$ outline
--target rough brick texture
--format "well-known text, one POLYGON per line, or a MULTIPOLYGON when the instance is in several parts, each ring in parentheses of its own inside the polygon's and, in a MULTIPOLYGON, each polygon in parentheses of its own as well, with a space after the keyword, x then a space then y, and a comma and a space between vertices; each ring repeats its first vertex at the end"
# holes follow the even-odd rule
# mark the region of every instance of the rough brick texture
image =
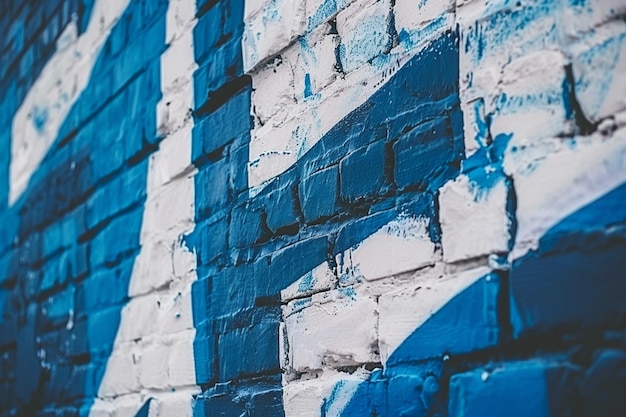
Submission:
POLYGON ((44 2, 0 2, 0 193, 0 416, 451 416, 626 416, 626 268, 626 3, 619 0, 496 0, 53 0, 44 2))

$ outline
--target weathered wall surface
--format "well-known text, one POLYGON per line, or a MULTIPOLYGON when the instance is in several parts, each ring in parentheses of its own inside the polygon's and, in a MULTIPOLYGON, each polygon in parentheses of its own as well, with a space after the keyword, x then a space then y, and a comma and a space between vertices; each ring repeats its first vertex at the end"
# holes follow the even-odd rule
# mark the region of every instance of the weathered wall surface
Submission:
POLYGON ((1 415, 184 416, 511 416, 602 416, 626 414, 626 332, 626 84, 626 2, 619 0, 455 0, 143 0, 64 0, 37 3, 2 1, 0 85, 0 411, 1 415))

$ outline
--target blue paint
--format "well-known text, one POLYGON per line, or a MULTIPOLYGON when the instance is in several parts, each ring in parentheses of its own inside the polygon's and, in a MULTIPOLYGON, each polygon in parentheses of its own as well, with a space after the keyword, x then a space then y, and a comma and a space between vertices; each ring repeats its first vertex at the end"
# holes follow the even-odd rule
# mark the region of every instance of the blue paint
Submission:
POLYGON ((310 75, 311 74, 307 73, 305 74, 304 83, 304 87, 303 96, 305 99, 309 97, 314 93, 312 93, 310 75))
POLYGON ((448 413, 449 417, 487 417, 504 415, 517 417, 530 416, 576 415, 575 391, 576 377, 579 370, 574 367, 547 360, 521 362, 510 362, 502 364, 496 370, 478 369, 453 376, 450 382, 450 403, 448 413))
POLYGON ((564 219, 548 231, 541 239, 539 249, 514 262, 511 272, 511 319, 515 337, 531 337, 550 334, 554 337, 563 333, 578 333, 602 325, 622 325, 626 312, 626 304, 622 298, 626 290, 623 278, 626 274, 623 258, 626 253, 626 240, 622 232, 610 233, 605 230, 626 223, 626 213, 623 202, 626 195, 626 185, 622 185, 564 219), (575 309, 568 306, 576 305, 575 309))
MULTIPOLYGON (((2 304, 1 337, 0 348, 18 352, 14 384, 16 393, 3 403, 3 408, 14 407, 18 414, 34 415, 50 405, 87 412, 97 392, 118 329, 121 310, 127 300, 128 285, 135 257, 138 252, 147 174, 147 157, 159 139, 156 133, 156 104, 160 97, 160 64, 157 58, 165 48, 165 3, 132 1, 113 29, 110 38, 130 42, 119 52, 108 47, 103 49, 94 66, 91 79, 65 120, 53 145, 30 181, 26 190, 14 205, 0 214, 5 219, 11 218, 16 229, 5 228, 1 246, 10 250, 7 271, 16 290, 2 304), (148 33, 146 39, 125 36, 132 23, 134 30, 148 33)), ((45 129, 47 109, 39 109, 32 120, 39 129, 45 129)), ((46 60, 39 56, 28 73, 36 76, 46 60)), ((10 113, 18 107, 18 103, 3 100, 0 105, 10 113)), ((78 16, 83 30, 88 20, 88 12, 78 16)), ((87 11, 91 10, 92 2, 82 2, 87 11)), ((6 374, 1 369, 0 380, 5 381, 6 374)), ((72 13, 59 9, 69 19, 72 13)))
POLYGON ((42 133, 47 122, 48 118, 48 111, 47 107, 39 108, 41 107, 36 107, 33 111, 33 124, 38 133, 42 133))

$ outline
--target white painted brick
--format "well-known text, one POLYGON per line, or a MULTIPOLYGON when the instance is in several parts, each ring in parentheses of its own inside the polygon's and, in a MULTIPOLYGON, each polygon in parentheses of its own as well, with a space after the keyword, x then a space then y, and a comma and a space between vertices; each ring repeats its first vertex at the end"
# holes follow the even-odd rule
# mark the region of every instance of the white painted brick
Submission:
POLYGON ((377 341, 376 328, 377 330, 376 300, 370 296, 361 295, 349 288, 313 295, 306 307, 299 309, 304 302, 300 300, 291 301, 284 309, 285 322, 289 347, 289 361, 286 368, 301 371, 320 369, 324 366, 349 366, 378 361, 378 355, 374 352, 377 341))
POLYGON ((581 137, 561 142, 552 139, 532 145, 519 144, 514 138, 505 156, 505 172, 513 176, 517 200, 517 231, 515 245, 511 255, 512 260, 521 257, 529 250, 537 247, 539 240, 545 232, 562 219, 626 181, 626 129, 620 129, 610 138, 604 138, 599 134, 586 138, 581 137), (510 151, 515 146, 516 152, 510 151))
POLYGON ((133 341, 154 333, 156 328, 156 323, 154 319, 158 315, 159 303, 157 294, 149 294, 149 295, 133 297, 122 310, 120 325, 116 339, 122 341, 133 341))
MULTIPOLYGON (((151 187, 155 189, 160 187, 176 179, 180 181, 189 181, 193 184, 193 179, 182 178, 185 177, 190 177, 195 170, 190 160, 191 150, 191 133, 192 127, 190 123, 187 123, 178 130, 167 136, 160 142, 159 151, 154 153, 150 156, 150 162, 149 166, 151 187)), ((188 184, 182 184, 181 187, 188 187, 188 184)), ((192 188, 189 192, 194 192, 192 188)))
POLYGON ((161 340, 157 339, 150 345, 145 347, 140 354, 139 380, 142 387, 156 389, 165 389, 168 385, 168 360, 170 356, 170 346, 166 344, 161 340))
POLYGON ((606 25, 595 31, 593 36, 581 42, 572 48, 573 58, 572 63, 575 82, 575 89, 576 97, 585 116, 591 121, 595 122, 626 109, 626 58, 626 23, 620 20, 606 25))
POLYGON ((193 408, 191 398, 200 391, 197 389, 185 389, 183 390, 177 390, 173 392, 161 392, 157 394, 152 402, 150 409, 149 417, 168 417, 172 416, 179 417, 191 417, 193 414, 193 408))
POLYGON ((295 298, 297 298, 310 295, 314 293, 330 289, 336 286, 337 282, 337 278, 334 273, 330 268, 327 262, 324 262, 281 291, 281 299, 284 301, 289 301, 295 298))
POLYGON ((506 134, 511 133, 529 140, 573 133, 573 124, 567 121, 566 103, 563 91, 563 85, 565 81, 565 67, 567 60, 561 52, 555 51, 537 51, 515 60, 504 67, 498 93, 495 112, 492 117, 491 132, 494 138, 501 133, 506 134))
POLYGON ((112 397, 138 391, 139 387, 138 365, 137 364, 138 358, 135 353, 136 345, 132 342, 116 346, 110 357, 107 359, 106 372, 112 376, 103 380, 98 391, 98 395, 102 397, 112 397))
POLYGON ((587 0, 577 5, 570 2, 561 2, 560 12, 559 28, 565 35, 565 42, 571 42, 584 36, 589 32, 601 25, 626 13, 626 3, 622 0, 587 0))
POLYGON ((178 279, 168 285, 167 289, 161 291, 157 294, 158 308, 158 316, 154 317, 156 321, 156 331, 161 334, 165 335, 180 332, 184 330, 193 329, 191 290, 191 283, 195 278, 195 274, 187 276, 183 279, 178 279))
POLYGON ((337 15, 337 30, 341 38, 340 53, 342 69, 346 72, 350 72, 367 63, 377 56, 389 50, 391 46, 391 38, 389 32, 391 5, 390 0, 359 0, 337 15))
POLYGON ((293 48, 291 53, 295 53, 297 59, 295 68, 294 77, 296 95, 296 99, 300 102, 309 99, 336 80, 338 75, 337 68, 337 61, 335 51, 339 44, 340 39, 338 35, 329 33, 330 26, 326 24, 320 26, 310 33, 300 38, 293 48), (307 76, 309 80, 308 88, 305 79, 307 76), (310 90, 307 98, 306 89, 310 90))
POLYGON ((434 263, 435 245, 430 239, 428 232, 428 220, 424 218, 417 218, 409 216, 401 216, 384 226, 356 246, 339 255, 337 260, 342 281, 359 281, 363 279, 367 281, 372 281, 425 267, 434 263))
POLYGON ((242 42, 243 50, 244 68, 247 73, 260 63, 280 52, 305 31, 305 0, 267 0, 262 8, 248 16, 245 20, 245 28, 242 42))
POLYGON ((393 290, 384 294, 379 297, 379 339, 381 360, 384 365, 389 357, 398 346, 421 325, 426 321, 456 295, 490 271, 486 267, 467 271, 454 275, 449 275, 442 278, 435 273, 426 278, 400 286, 393 290))
MULTIPOLYGON (((193 228, 194 210, 194 185, 193 178, 189 177, 166 184, 159 187, 152 187, 148 188, 148 196, 145 204, 141 235, 142 241, 154 234, 161 234, 172 230, 174 238, 180 233, 184 231, 188 231, 193 228)), ((155 161, 160 159, 160 151, 154 158, 155 161)), ((149 169, 149 176, 151 176, 153 169, 149 169)), ((147 182, 153 182, 150 177, 147 182)), ((154 170, 159 169, 155 166, 154 170)))
POLYGON ((282 56, 278 56, 272 61, 262 67, 258 72, 253 75, 253 103, 254 113, 261 124, 267 123, 268 119, 280 112, 287 113, 290 107, 295 104, 294 72, 296 63, 282 56))
POLYGON ((171 387, 184 386, 190 386, 195 385, 195 373, 194 360, 193 339, 195 335, 195 331, 192 330, 176 334, 171 337, 176 341, 171 348, 167 359, 168 367, 168 375, 167 382, 171 387))
POLYGON ((293 381, 283 386, 283 404, 286 417, 322 417, 322 410, 325 404, 331 411, 323 416, 339 416, 359 384, 367 379, 369 372, 362 369, 350 374, 329 370, 324 371, 322 375, 314 379, 293 381), (333 402, 328 405, 328 401, 333 402))
POLYGON ((440 191, 439 198, 439 212, 442 235, 443 258, 446 263, 475 258, 493 253, 504 253, 508 251, 509 233, 509 221, 506 210, 508 189, 504 177, 500 177, 489 189, 481 189, 479 184, 472 183, 468 176, 462 175, 445 184, 440 191))

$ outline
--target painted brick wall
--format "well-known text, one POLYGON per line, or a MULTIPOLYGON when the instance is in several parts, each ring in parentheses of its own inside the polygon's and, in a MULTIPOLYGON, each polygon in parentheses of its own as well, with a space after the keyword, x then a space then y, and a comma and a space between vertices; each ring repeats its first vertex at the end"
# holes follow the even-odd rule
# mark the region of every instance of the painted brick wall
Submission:
POLYGON ((48 0, 40 2, 2 2, 0 87, 0 415, 80 416, 609 416, 626 414, 626 266, 626 3, 622 0, 113 0, 48 0))

